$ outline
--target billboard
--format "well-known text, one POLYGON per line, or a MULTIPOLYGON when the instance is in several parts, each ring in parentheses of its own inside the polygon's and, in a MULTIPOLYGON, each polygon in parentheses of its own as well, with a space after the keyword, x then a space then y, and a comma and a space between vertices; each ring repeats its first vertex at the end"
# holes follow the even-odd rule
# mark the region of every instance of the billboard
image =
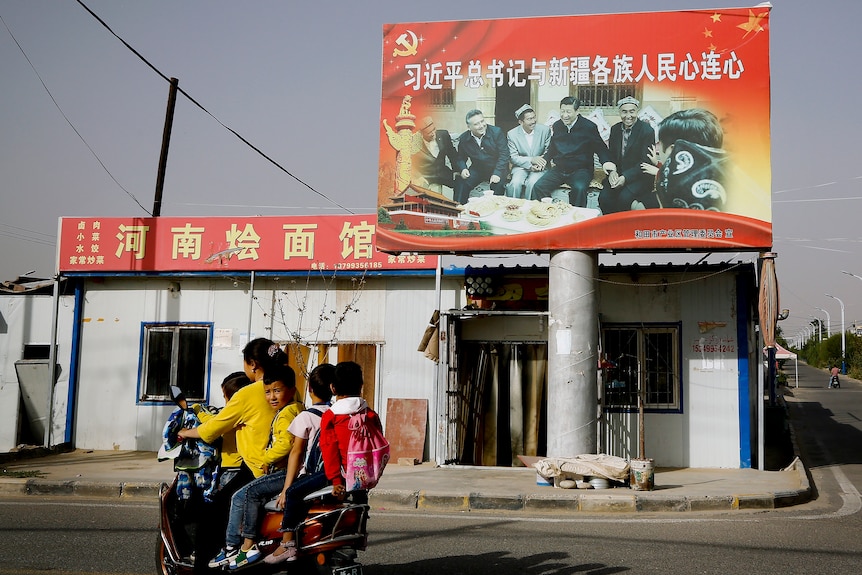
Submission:
POLYGON ((710 250, 767 249, 772 245, 770 130, 769 7, 395 24, 384 25, 378 197, 378 249, 395 252, 456 253, 610 249, 615 250, 710 250))
POLYGON ((59 272, 173 272, 264 271, 373 272, 391 270, 437 269, 438 257, 419 254, 395 255, 379 252, 376 248, 376 226, 372 215, 316 216, 263 217, 257 216, 229 217, 88 218, 66 217, 59 219, 59 272))

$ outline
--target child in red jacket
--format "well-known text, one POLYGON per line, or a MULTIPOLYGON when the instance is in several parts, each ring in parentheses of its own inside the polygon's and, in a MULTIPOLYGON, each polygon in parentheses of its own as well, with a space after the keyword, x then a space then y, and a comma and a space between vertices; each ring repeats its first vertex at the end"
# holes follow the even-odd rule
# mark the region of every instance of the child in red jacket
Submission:
POLYGON ((343 498, 347 490, 345 485, 344 472, 347 462, 348 444, 351 432, 348 427, 351 415, 366 409, 366 424, 383 429, 378 414, 372 410, 361 396, 363 384, 363 377, 361 368, 356 362, 346 361, 337 364, 335 370, 335 379, 331 386, 335 397, 331 408, 323 414, 321 421, 320 444, 326 477, 333 485, 332 495, 343 498))

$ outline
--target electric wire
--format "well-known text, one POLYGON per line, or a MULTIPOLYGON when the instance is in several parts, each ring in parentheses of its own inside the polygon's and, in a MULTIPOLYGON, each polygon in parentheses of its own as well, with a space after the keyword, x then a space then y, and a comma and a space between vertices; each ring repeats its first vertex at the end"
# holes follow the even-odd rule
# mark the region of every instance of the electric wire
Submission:
MULTIPOLYGON (((224 123, 182 88, 177 87, 178 92, 184 96, 193 104, 240 140, 246 145, 287 175, 309 190, 348 213, 354 214, 354 212, 316 189, 283 166, 232 128, 224 123)), ((81 0, 76 1, 105 28, 145 64, 166 82, 171 83, 170 79, 120 36, 103 20, 96 14, 81 0)))
POLYGON ((62 109, 19 42, 1 16, 0 20, 38 79, 53 103, 64 119, 83 143, 110 178, 140 207, 148 214, 152 215, 138 200, 135 196, 120 183, 107 167, 101 159, 62 109))
POLYGON ((56 245, 56 242, 42 239, 38 238, 34 238, 26 237, 18 233, 9 232, 4 230, 0 230, 0 236, 5 237, 12 238, 18 240, 36 244, 41 245, 52 247, 56 245))

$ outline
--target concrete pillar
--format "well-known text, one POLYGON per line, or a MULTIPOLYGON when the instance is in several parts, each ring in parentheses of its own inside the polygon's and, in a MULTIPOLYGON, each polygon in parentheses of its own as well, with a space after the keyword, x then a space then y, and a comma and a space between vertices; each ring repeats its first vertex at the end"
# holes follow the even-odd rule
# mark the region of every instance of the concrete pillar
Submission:
POLYGON ((597 387, 598 305, 595 281, 598 269, 598 258, 595 252, 562 251, 551 254, 549 275, 548 406, 547 444, 549 457, 569 457, 581 454, 595 454, 597 447, 597 387))

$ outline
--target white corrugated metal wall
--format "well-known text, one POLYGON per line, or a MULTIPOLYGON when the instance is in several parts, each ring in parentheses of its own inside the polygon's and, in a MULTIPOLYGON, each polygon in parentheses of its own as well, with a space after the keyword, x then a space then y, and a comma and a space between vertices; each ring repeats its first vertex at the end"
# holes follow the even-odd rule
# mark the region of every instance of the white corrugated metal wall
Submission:
MULTIPOLYGON (((15 294, 1 294, 0 299, 0 452, 7 452, 17 446, 19 419, 25 415, 19 413, 20 392, 15 362, 21 360, 26 345, 50 345, 53 316, 53 299, 51 295, 15 294)), ((69 378, 74 306, 74 296, 60 296, 58 315, 58 344, 57 359, 60 369, 54 391, 52 431, 52 444, 63 443, 64 437, 69 378)))
MULTIPOLYGON (((222 405, 220 383, 227 374, 242 368, 242 347, 250 338, 267 337, 282 341, 293 341, 292 332, 298 332, 304 341, 379 344, 382 368, 377 375, 376 401, 385 423, 385 407, 388 397, 426 398, 433 404, 435 364, 415 350, 437 301, 433 276, 418 278, 367 277, 361 286, 353 279, 333 281, 318 274, 310 277, 259 277, 255 279, 254 298, 251 302, 249 277, 185 278, 110 278, 87 280, 83 319, 79 388, 74 439, 76 447, 89 449, 158 450, 162 427, 172 406, 137 403, 141 330, 142 322, 212 322, 215 330, 231 330, 230 345, 213 345, 209 397, 211 404, 222 405), (179 291, 170 289, 173 282, 180 285, 179 291), (251 334, 247 333, 251 310, 251 334)), ((449 283, 450 289, 443 302, 455 304, 460 283, 449 283)))
MULTIPOLYGON (((724 273, 697 281, 690 281, 706 273, 660 274, 643 272, 633 281, 628 275, 612 274, 611 282, 600 285, 600 311, 603 324, 641 321, 645 323, 680 323, 683 413, 646 413, 646 456, 654 458, 659 466, 736 468, 740 466, 739 376, 736 305, 736 272, 724 273), (705 342, 721 342, 717 351, 703 351, 705 342)), ((604 433, 606 452, 625 457, 637 456, 637 413, 607 413, 604 433)))

